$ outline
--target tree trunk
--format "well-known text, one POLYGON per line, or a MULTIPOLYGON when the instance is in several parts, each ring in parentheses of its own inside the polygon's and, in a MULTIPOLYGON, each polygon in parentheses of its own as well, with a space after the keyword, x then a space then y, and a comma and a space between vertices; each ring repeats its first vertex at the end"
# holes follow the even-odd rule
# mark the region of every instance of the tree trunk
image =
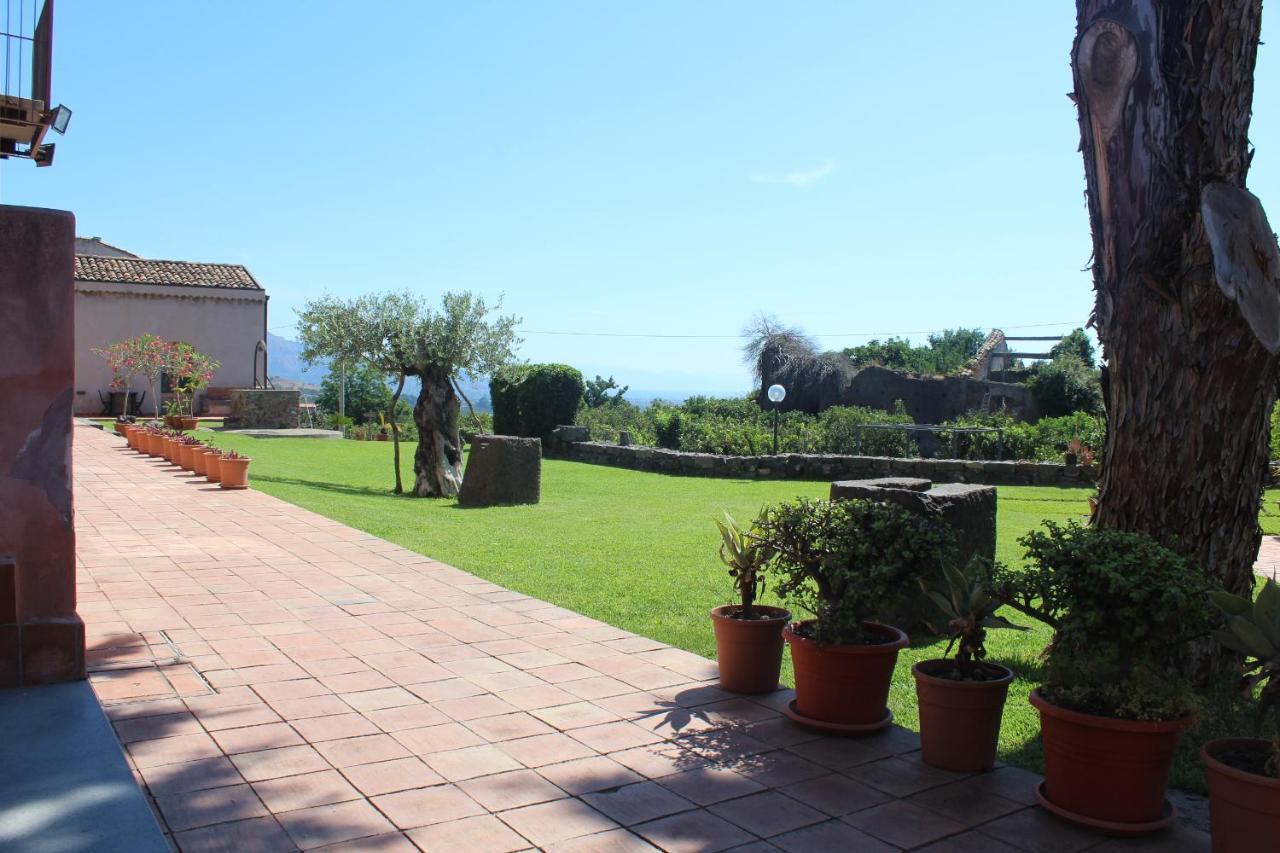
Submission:
POLYGON ((388 421, 391 428, 393 444, 393 455, 395 474, 395 482, 394 493, 398 495, 403 494, 403 490, 400 460, 399 429, 396 417, 396 412, 405 381, 405 373, 401 370, 398 374, 398 382, 390 403, 388 415, 388 421))
POLYGON ((428 366, 417 373, 421 378, 421 394, 413 411, 419 434, 419 440, 414 462, 415 479, 414 494, 420 497, 454 496, 458 493, 462 478, 461 440, 458 425, 460 406, 448 374, 428 366))
MULTIPOLYGON (((1269 414, 1276 397, 1280 339, 1280 273, 1274 239, 1258 201, 1244 189, 1250 158, 1248 138, 1261 4, 1256 0, 1078 0, 1078 33, 1072 58, 1094 247, 1094 318, 1107 366, 1106 398, 1108 427, 1096 522, 1101 527, 1143 532, 1198 561, 1211 582, 1243 595, 1250 592, 1261 534, 1257 518, 1268 460, 1269 414)), ((1225 660, 1216 646, 1204 641, 1193 651, 1196 670, 1203 681, 1222 671, 1225 660)))

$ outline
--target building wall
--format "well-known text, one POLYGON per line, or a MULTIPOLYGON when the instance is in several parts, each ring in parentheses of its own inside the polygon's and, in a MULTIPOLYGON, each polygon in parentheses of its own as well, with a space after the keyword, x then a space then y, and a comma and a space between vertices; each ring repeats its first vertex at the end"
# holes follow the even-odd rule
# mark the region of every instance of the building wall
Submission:
MULTIPOLYGON (((103 410, 98 393, 108 394, 112 373, 106 362, 91 350, 146 333, 153 333, 165 339, 188 343, 222 363, 210 385, 225 387, 254 387, 254 346, 265 335, 266 293, 260 290, 105 283, 77 281, 75 297, 75 409, 78 414, 93 415, 103 410)), ((152 398, 144 376, 134 378, 131 391, 148 390, 144 413, 152 412, 152 398)))

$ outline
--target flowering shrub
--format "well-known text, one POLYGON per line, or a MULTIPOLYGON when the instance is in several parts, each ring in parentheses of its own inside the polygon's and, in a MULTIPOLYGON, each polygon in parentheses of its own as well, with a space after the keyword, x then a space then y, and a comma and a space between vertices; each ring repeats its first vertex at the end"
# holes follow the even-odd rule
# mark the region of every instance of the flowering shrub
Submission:
POLYGON ((153 405, 153 416, 160 417, 160 400, 157 391, 163 374, 170 374, 174 379, 177 412, 181 413, 185 406, 188 413, 195 393, 208 385, 221 364, 188 344, 167 341, 153 334, 148 333, 112 344, 105 348, 95 348, 93 352, 106 360, 113 372, 110 389, 128 392, 134 378, 140 375, 146 378, 153 405))

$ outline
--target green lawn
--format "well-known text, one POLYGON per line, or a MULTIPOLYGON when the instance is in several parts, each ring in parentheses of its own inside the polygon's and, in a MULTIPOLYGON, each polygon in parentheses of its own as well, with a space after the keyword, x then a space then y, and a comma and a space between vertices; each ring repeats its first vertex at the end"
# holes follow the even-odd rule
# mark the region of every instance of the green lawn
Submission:
MULTIPOLYGON (((730 580, 717 559, 718 538, 713 519, 726 509, 741 520, 750 519, 764 505, 801 496, 826 496, 826 482, 764 482, 672 477, 555 460, 544 460, 540 505, 460 510, 452 500, 392 496, 391 445, 387 443, 297 439, 258 439, 200 431, 200 436, 215 435, 215 444, 252 456, 251 485, 262 491, 448 563, 496 583, 708 657, 714 657, 714 642, 707 610, 731 599, 730 580)), ((1037 657, 1049 639, 1048 629, 1010 613, 1011 620, 1032 627, 1028 632, 992 631, 989 643, 991 657, 1016 671, 1001 733, 1001 758, 1007 762, 1039 770, 1038 716, 1026 701, 1038 668, 1037 657)), ((998 505, 998 558, 1014 566, 1022 562, 1018 538, 1047 519, 1062 521, 1087 514, 1087 490, 1001 486, 998 505)), ((917 718, 911 662, 940 655, 946 643, 921 641, 902 654, 889 701, 899 723, 915 729, 917 718)), ((1203 785, 1190 743, 1175 772, 1175 785, 1193 788, 1203 785)), ((412 444, 401 449, 405 483, 412 484, 412 444)), ((1280 514, 1264 518, 1264 523, 1280 530, 1280 514)), ((784 667, 784 681, 791 682, 789 659, 784 667)), ((1274 493, 1266 503, 1275 509, 1274 493)))

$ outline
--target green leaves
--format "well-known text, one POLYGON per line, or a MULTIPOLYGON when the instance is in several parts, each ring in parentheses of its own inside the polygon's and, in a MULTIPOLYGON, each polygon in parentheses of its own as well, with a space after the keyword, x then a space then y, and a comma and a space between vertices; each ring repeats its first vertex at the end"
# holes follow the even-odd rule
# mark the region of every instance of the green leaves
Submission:
POLYGON ((974 556, 963 570, 950 563, 943 563, 936 575, 920 578, 918 582, 925 595, 936 607, 945 620, 943 629, 934 628, 939 634, 951 637, 953 641, 948 650, 955 647, 958 666, 963 670, 973 661, 985 659, 985 629, 992 628, 1026 629, 994 614, 1004 604, 989 591, 991 580, 994 573, 992 564, 980 557, 974 556))
POLYGON ((722 540, 719 549, 720 560, 729 568, 729 573, 741 598, 744 609, 749 608, 757 596, 763 583, 762 571, 777 553, 773 547, 759 537, 757 524, 744 531, 726 510, 723 521, 715 519, 722 540))

